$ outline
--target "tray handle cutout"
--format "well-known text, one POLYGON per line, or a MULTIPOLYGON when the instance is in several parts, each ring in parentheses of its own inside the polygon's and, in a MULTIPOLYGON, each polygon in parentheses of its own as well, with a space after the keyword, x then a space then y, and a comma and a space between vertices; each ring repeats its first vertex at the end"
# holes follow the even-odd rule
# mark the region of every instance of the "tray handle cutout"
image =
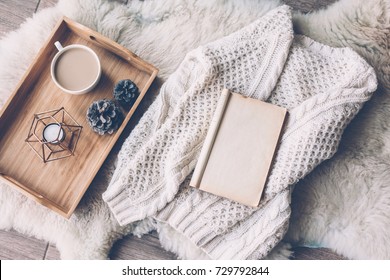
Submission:
POLYGON ((111 51, 111 52, 116 54, 130 62, 131 62, 137 57, 136 55, 129 52, 123 47, 119 45, 117 45, 114 47, 112 42, 106 42, 106 38, 97 35, 91 34, 90 36, 89 34, 89 39, 104 48, 111 51))

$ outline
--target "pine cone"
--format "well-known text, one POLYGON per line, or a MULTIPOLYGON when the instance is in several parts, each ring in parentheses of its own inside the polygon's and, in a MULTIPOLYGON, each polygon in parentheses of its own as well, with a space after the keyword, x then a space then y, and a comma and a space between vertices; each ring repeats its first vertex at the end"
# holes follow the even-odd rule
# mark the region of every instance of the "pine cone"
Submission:
POLYGON ((92 129, 96 132, 101 135, 108 133, 108 134, 112 134, 119 127, 123 120, 123 115, 119 108, 114 101, 106 99, 102 99, 94 102, 91 104, 87 112, 87 120, 92 129))
POLYGON ((131 106, 134 104, 139 95, 139 90, 135 83, 129 79, 125 79, 118 82, 114 88, 114 92, 113 94, 116 101, 125 103, 131 106))

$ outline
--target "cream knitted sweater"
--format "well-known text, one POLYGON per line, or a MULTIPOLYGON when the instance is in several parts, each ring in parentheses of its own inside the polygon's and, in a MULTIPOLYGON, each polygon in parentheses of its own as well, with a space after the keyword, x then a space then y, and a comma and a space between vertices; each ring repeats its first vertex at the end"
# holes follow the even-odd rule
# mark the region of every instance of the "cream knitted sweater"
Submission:
POLYGON ((124 144, 118 157, 118 165, 111 182, 103 197, 119 221, 123 225, 151 216, 167 223, 190 239, 213 259, 254 259, 264 257, 281 239, 287 230, 290 213, 290 201, 291 187, 324 160, 329 158, 335 153, 344 128, 371 96, 376 87, 376 79, 373 69, 351 49, 335 49, 322 45, 302 36, 293 36, 290 9, 285 5, 270 12, 249 26, 220 40, 198 48, 188 54, 179 67, 164 84, 158 97, 144 115, 124 144), (188 185, 221 92, 224 88, 287 108, 289 112, 277 153, 272 166, 260 205, 256 209, 189 187, 188 185))

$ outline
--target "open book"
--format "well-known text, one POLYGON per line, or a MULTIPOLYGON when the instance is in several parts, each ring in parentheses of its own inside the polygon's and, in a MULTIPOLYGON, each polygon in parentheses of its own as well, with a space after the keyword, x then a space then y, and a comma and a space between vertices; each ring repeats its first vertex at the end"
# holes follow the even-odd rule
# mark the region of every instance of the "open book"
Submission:
POLYGON ((259 100, 246 97, 224 89, 219 100, 190 183, 191 186, 241 203, 250 206, 257 207, 264 188, 274 155, 287 111, 283 108, 259 100))

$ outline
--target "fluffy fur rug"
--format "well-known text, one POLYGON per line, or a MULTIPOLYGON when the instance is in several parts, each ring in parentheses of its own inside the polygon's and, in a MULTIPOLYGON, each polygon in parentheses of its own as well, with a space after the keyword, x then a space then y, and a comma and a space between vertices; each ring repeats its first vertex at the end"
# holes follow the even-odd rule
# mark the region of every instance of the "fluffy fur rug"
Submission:
POLYGON ((340 254, 353 259, 390 259, 390 122, 390 32, 390 0, 357 0, 355 1, 340 1, 323 11, 308 15, 296 15, 294 25, 297 32, 303 33, 316 40, 335 47, 350 47, 359 53, 375 68, 379 84, 378 90, 353 121, 345 132, 343 140, 335 157, 322 165, 297 185, 292 198, 293 212, 290 228, 286 240, 310 246, 322 246, 331 248, 340 254))
MULTIPOLYGON (((335 158, 319 167, 306 179, 297 185, 293 195, 293 213, 290 229, 285 240, 298 244, 322 246, 329 247, 349 258, 380 259, 390 258, 390 196, 389 125, 386 120, 390 115, 389 47, 390 5, 388 0, 363 0, 354 1, 342 0, 323 11, 312 15, 295 14, 295 30, 331 46, 348 46, 356 50, 372 64, 377 72, 381 87, 373 98, 350 126, 335 158)), ((243 1, 225 0, 207 0, 131 1, 126 5, 111 1, 95 0, 61 0, 57 6, 42 11, 22 25, 20 29, 7 35, 0 43, 0 107, 4 103, 44 42, 57 21, 63 14, 87 26, 120 43, 160 69, 158 85, 162 83, 174 70, 189 50, 230 33, 246 25, 281 3, 270 0, 247 0, 243 1)), ((124 235, 131 233, 139 235, 155 227, 159 231, 160 239, 166 249, 174 252, 181 258, 195 259, 206 257, 183 237, 176 234, 167 225, 160 225, 148 220, 125 227, 119 226, 100 197, 115 167, 115 157, 121 142, 128 135, 127 131, 107 160, 70 220, 66 220, 4 185, 0 186, 0 228, 5 229, 13 228, 22 233, 34 236, 54 243, 60 251, 62 258, 105 259, 113 243, 124 235)), ((288 245, 282 243, 269 258, 282 258, 289 255, 288 245)), ((142 113, 148 102, 144 102, 137 114, 142 113)))

